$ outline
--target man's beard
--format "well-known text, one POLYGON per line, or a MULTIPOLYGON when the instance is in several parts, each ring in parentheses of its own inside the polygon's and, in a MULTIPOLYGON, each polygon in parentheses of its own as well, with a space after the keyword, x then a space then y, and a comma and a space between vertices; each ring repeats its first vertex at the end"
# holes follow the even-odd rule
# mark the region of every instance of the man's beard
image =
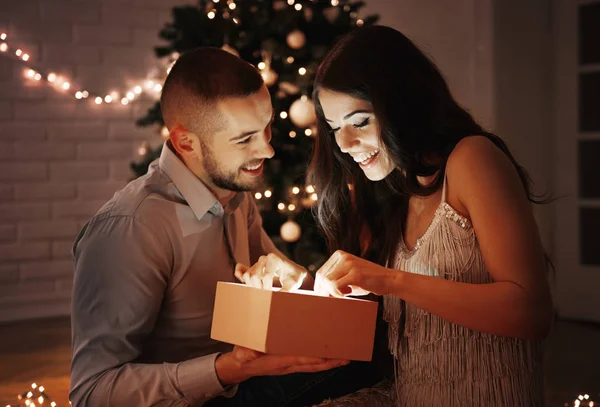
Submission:
MULTIPOLYGON (((219 188, 235 192, 239 192, 250 191, 258 187, 263 180, 258 176, 255 182, 250 182, 244 183, 237 179, 239 173, 243 170, 234 171, 227 173, 220 168, 212 151, 205 143, 201 142, 201 148, 204 164, 204 168, 211 182, 219 188)), ((251 163, 245 164, 250 165, 251 163)))

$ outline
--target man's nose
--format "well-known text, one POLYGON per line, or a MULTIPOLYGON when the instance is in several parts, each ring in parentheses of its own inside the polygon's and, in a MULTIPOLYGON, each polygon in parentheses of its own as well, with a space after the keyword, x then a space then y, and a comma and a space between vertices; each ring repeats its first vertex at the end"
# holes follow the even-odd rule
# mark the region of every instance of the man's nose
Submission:
POLYGON ((260 153, 260 157, 262 158, 269 159, 273 157, 275 153, 273 148, 270 143, 271 139, 271 132, 267 131, 261 139, 260 153))

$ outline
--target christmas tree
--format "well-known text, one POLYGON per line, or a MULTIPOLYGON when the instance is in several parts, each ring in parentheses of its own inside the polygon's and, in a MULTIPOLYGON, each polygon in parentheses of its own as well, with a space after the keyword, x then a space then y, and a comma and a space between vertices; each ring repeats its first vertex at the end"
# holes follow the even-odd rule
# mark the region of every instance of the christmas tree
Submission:
MULTIPOLYGON (((364 3, 338 0, 200 0, 196 6, 175 7, 172 11, 173 21, 160 30, 160 37, 169 44, 155 48, 156 55, 168 65, 173 63, 182 52, 201 46, 221 47, 258 67, 270 91, 276 118, 272 126, 274 158, 266 162, 265 169, 266 184, 263 189, 252 192, 262 215, 264 228, 279 248, 295 261, 313 270, 325 260, 326 246, 316 226, 311 210, 319 195, 313 186, 305 184, 305 175, 313 144, 315 115, 311 99, 313 79, 320 61, 339 37, 357 27, 375 23, 379 17, 372 15, 361 19, 357 16, 364 3)), ((137 177, 145 174, 150 163, 159 156, 161 146, 153 149, 147 145, 140 149, 141 160, 130 165, 137 177)), ((168 135, 161 117, 158 101, 137 124, 141 126, 157 126, 164 137, 168 135)))

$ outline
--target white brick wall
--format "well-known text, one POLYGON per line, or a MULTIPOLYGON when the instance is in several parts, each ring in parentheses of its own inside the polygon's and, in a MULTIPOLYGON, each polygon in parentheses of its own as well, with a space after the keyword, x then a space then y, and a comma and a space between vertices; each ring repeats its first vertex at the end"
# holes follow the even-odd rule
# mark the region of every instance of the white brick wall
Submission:
MULTIPOLYGON (((157 135, 150 129, 138 129, 134 123, 151 103, 147 102, 125 106, 118 104, 97 106, 89 101, 80 102, 59 92, 45 84, 32 82, 23 77, 24 67, 15 60, 0 56, 0 321, 68 314, 73 270, 71 250, 74 239, 83 224, 108 199, 132 177, 129 166, 142 140, 157 141, 157 135)), ((194 0, 0 0, 0 32, 8 32, 10 45, 21 47, 31 55, 30 64, 42 70, 67 75, 73 83, 93 92, 105 93, 123 89, 142 80, 158 62, 154 56, 153 47, 160 44, 157 34, 163 23, 169 21, 171 7, 180 4, 194 4, 194 0)))

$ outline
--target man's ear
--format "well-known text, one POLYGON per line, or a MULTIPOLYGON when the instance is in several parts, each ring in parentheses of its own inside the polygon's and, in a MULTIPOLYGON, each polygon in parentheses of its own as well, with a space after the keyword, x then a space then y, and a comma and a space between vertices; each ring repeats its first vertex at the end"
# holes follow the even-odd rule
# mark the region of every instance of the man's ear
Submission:
POLYGON ((178 154, 182 157, 189 157, 196 154, 197 148, 198 139, 196 135, 192 133, 181 125, 178 125, 171 129, 169 134, 169 138, 173 147, 178 154))

